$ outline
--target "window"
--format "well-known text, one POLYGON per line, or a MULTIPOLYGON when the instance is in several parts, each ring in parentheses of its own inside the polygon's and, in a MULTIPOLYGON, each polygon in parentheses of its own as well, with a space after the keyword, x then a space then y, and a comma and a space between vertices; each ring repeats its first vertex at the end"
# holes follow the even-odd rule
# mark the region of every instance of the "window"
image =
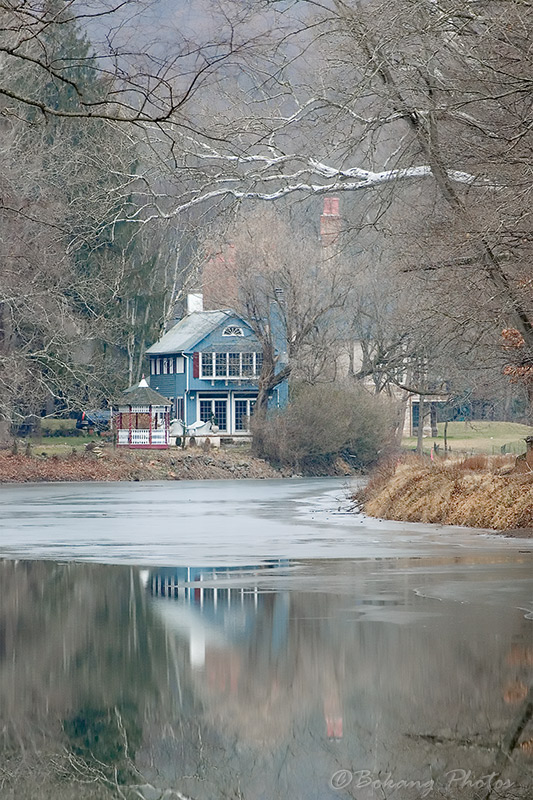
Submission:
POLYGON ((200 420, 204 422, 209 422, 213 414, 212 409, 212 400, 200 400, 200 420))
POLYGON ((420 411, 420 406, 418 402, 417 403, 413 402, 412 405, 412 431, 416 434, 419 425, 420 411))
POLYGON ((242 373, 243 377, 248 377, 253 376, 254 372, 254 353, 242 353, 242 373))
POLYGON ((242 328, 234 325, 228 325, 223 331, 222 336, 239 336, 243 337, 244 333, 242 328))
POLYGON ((174 357, 172 357, 168 359, 169 365, 169 369, 168 367, 169 374, 173 374, 174 372, 174 367, 175 361, 174 357))
POLYGON ((185 371, 185 361, 183 356, 178 355, 176 358, 176 363, 175 372, 178 373, 184 373, 185 371))
POLYGON ((215 422, 218 426, 221 431, 227 431, 227 400, 214 400, 213 404, 214 406, 214 412, 215 422))
POLYGON ((226 377, 227 373, 227 353, 216 353, 216 377, 226 377))
POLYGON ((220 431, 227 431, 227 398, 222 399, 200 399, 199 406, 200 419, 204 422, 208 422, 214 419, 215 423, 219 427, 220 431))
POLYGON ((168 374, 169 368, 168 363, 169 359, 167 358, 163 358, 162 361, 162 368, 163 366, 162 373, 164 374, 168 374))
POLYGON ((229 377, 240 377, 240 353, 229 353, 229 377))
POLYGON ((249 422, 255 403, 255 399, 242 398, 240 399, 235 399, 235 431, 249 431, 249 422))
POLYGON ((156 374, 156 359, 151 358, 150 361, 150 374, 152 375, 156 374))
POLYGON ((201 372, 200 377, 205 378, 209 378, 213 377, 213 353, 200 353, 201 365, 201 372))
POLYGON ((245 353, 224 352, 220 353, 199 353, 201 368, 199 377, 209 379, 214 377, 219 378, 242 379, 258 377, 260 374, 263 360, 262 353, 245 353))

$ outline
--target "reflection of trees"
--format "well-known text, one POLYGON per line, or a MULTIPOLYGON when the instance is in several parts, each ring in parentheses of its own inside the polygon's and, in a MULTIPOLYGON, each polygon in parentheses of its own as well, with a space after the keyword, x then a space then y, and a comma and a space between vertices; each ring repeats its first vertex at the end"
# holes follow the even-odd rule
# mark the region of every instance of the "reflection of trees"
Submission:
POLYGON ((81 784, 89 797, 107 791, 113 794, 113 786, 131 777, 135 749, 140 744, 144 706, 157 697, 157 660, 150 657, 159 647, 164 653, 164 640, 154 630, 149 634, 145 598, 135 571, 90 566, 21 562, 3 562, 0 566, 2 601, 0 608, 0 696, 3 736, 4 791, 15 790, 14 798, 70 796, 68 786, 77 792, 81 784))

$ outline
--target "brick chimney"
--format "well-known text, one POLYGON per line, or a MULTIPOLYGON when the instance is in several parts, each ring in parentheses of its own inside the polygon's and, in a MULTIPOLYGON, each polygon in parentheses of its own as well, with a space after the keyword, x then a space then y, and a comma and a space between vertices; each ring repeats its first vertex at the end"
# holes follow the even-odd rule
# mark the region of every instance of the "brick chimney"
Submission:
POLYGON ((330 247, 336 244, 341 232, 341 219, 339 211, 339 197, 325 197, 323 212, 320 218, 320 234, 322 243, 324 247, 330 247))
POLYGON ((238 302, 239 290, 237 276, 237 269, 235 261, 235 249, 234 245, 228 245, 224 250, 214 254, 204 263, 202 278, 202 284, 204 299, 204 308, 208 310, 221 309, 234 307, 238 302))

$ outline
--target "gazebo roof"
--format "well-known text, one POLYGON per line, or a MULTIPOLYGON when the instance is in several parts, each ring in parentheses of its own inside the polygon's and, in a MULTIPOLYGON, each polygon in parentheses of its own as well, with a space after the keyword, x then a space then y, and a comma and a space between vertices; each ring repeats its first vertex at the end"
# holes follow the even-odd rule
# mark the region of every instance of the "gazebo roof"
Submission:
POLYGON ((116 405, 121 406, 171 406, 171 401, 165 397, 149 387, 144 377, 137 386, 129 387, 122 396, 116 401, 116 405))

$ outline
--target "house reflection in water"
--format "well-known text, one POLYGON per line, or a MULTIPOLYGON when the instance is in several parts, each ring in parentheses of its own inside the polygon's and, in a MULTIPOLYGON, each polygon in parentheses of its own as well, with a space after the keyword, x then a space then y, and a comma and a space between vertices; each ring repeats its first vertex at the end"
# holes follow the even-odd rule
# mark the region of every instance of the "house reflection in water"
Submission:
POLYGON ((339 681, 343 667, 332 650, 302 646, 310 633, 312 642, 316 642, 315 636, 323 632, 322 619, 314 636, 306 624, 306 637, 302 639, 301 622, 295 622, 301 612, 291 607, 291 593, 287 591, 272 591, 266 580, 269 570, 289 568, 287 560, 274 560, 264 564, 233 567, 196 567, 162 568, 145 573, 144 582, 152 598, 153 606, 167 631, 188 644, 189 663, 200 693, 219 718, 241 719, 252 736, 275 736, 275 728, 283 718, 291 716, 308 705, 309 694, 321 705, 324 732, 329 740, 340 740, 343 736, 343 715, 339 681), (302 690, 308 698, 303 703, 302 690))

